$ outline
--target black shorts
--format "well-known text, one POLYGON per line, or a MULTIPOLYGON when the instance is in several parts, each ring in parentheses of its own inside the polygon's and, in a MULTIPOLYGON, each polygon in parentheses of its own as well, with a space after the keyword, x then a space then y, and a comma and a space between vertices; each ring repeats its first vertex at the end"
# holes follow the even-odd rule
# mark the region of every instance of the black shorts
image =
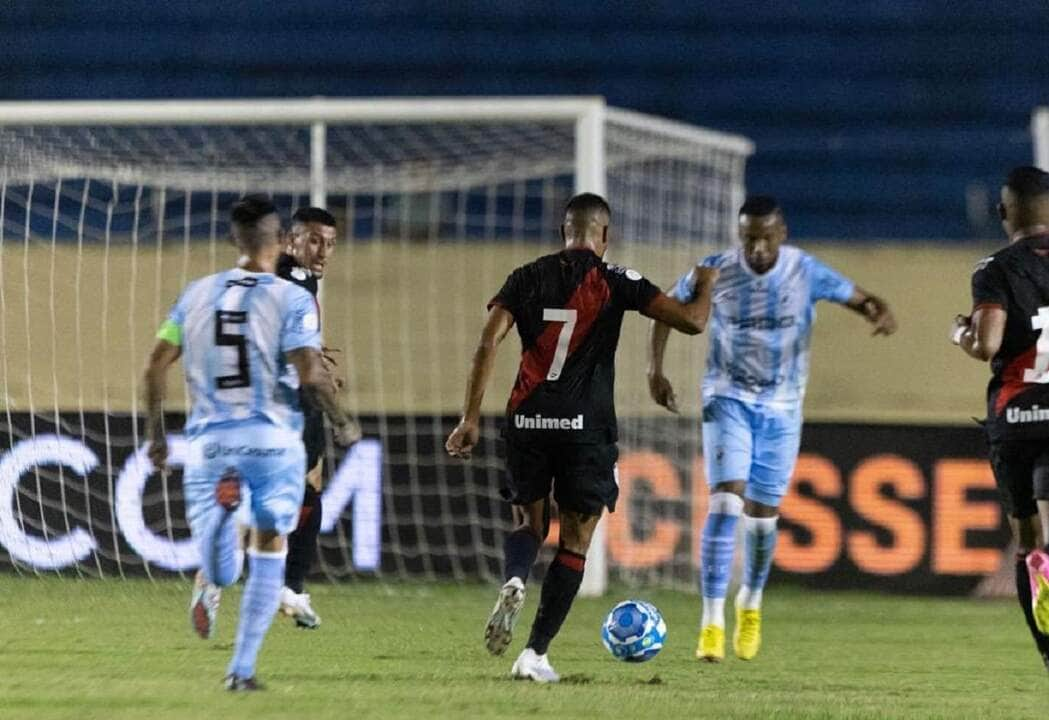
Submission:
POLYGON ((1037 476, 1042 484, 1049 482, 1049 440, 1040 439, 1036 440, 1012 440, 990 444, 990 462, 1003 505, 1008 515, 1017 518, 1026 518, 1037 514, 1035 486, 1037 476))
POLYGON ((552 489, 559 508, 589 515, 599 515, 603 508, 614 511, 619 492, 616 471, 618 449, 616 443, 587 444, 522 442, 507 437, 507 476, 502 496, 514 505, 526 505, 548 497, 552 489))
POLYGON ((323 412, 307 406, 304 409, 304 424, 302 438, 306 453, 306 465, 305 472, 307 473, 313 469, 326 452, 326 438, 324 418, 323 412))

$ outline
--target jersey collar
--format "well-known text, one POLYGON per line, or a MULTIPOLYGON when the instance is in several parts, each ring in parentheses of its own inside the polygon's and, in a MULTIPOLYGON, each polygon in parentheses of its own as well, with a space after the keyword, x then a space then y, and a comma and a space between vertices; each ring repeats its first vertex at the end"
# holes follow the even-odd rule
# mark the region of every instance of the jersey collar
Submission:
POLYGON ((775 262, 772 267, 763 274, 759 274, 750 266, 745 257, 742 247, 737 248, 738 263, 743 270, 748 276, 757 281, 766 281, 775 276, 784 264, 784 246, 781 245, 775 262))

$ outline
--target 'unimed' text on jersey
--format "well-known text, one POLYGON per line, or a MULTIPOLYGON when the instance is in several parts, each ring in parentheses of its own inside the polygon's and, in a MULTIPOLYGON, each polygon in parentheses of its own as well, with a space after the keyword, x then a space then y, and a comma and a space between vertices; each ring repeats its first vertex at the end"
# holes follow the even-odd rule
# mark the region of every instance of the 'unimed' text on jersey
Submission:
POLYGON ((567 250, 540 258, 513 271, 489 305, 500 305, 512 314, 522 343, 521 364, 507 408, 508 435, 550 437, 566 442, 607 442, 616 440, 616 419, 614 407, 614 379, 615 357, 624 311, 644 309, 661 291, 634 270, 606 264, 590 250, 567 250))
POLYGON ((182 347, 182 356, 191 407, 186 426, 186 434, 192 436, 214 425, 245 420, 264 420, 296 432, 303 431, 297 378, 288 365, 285 354, 291 350, 308 347, 320 350, 319 322, 314 298, 306 290, 268 273, 255 273, 237 268, 205 277, 187 285, 157 336, 182 347))
POLYGON ((1006 325, 1000 349, 991 362, 992 376, 987 391, 988 433, 992 442, 1006 438, 1043 438, 1049 436, 1049 258, 1038 253, 1031 245, 1049 242, 1049 236, 1021 239, 978 263, 972 277, 972 296, 974 308, 1001 308, 1007 313, 1006 325))
MULTIPOLYGON (((795 408, 803 401, 808 375, 811 328, 815 318, 815 303, 822 299, 844 304, 854 293, 854 283, 795 246, 781 246, 775 266, 760 276, 748 266, 739 247, 705 258, 701 264, 721 270, 713 291, 711 317, 708 323, 709 349, 702 391, 704 403, 715 397, 728 397, 752 404, 762 404, 785 409, 795 408)), ((692 299, 685 273, 670 293, 682 302, 692 299)))

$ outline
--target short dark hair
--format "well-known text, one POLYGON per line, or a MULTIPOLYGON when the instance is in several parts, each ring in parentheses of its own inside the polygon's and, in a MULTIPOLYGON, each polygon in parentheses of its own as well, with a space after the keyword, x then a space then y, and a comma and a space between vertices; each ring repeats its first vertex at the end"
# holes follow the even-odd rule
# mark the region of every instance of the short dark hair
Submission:
POLYGON ((1020 200, 1027 200, 1049 194, 1049 173, 1033 166, 1020 166, 1013 169, 1009 174, 1005 184, 1020 200))
POLYGON ((332 214, 323 208, 315 207, 305 207, 297 209, 292 217, 292 223, 317 223, 329 227, 336 227, 336 219, 332 214))
POLYGON ((278 212, 276 206, 268 195, 261 194, 250 194, 243 197, 234 204, 231 209, 231 221, 245 230, 252 228, 264 217, 278 212))
POLYGON ((753 195, 747 197, 744 202, 739 211, 739 215, 766 216, 782 211, 775 198, 767 195, 753 195))
POLYGON ((609 206, 605 199, 599 195, 592 193, 582 193, 572 197, 567 203, 564 211, 566 215, 570 212, 585 215, 592 214, 599 211, 611 216, 611 211, 609 206))

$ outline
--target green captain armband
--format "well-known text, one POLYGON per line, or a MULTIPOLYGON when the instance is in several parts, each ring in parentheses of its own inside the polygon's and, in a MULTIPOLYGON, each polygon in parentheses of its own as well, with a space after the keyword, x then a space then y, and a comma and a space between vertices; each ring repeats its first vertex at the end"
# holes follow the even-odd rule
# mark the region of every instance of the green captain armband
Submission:
POLYGON ((157 339, 166 341, 171 344, 177 346, 181 346, 182 330, 180 326, 169 318, 160 327, 156 334, 157 339))

